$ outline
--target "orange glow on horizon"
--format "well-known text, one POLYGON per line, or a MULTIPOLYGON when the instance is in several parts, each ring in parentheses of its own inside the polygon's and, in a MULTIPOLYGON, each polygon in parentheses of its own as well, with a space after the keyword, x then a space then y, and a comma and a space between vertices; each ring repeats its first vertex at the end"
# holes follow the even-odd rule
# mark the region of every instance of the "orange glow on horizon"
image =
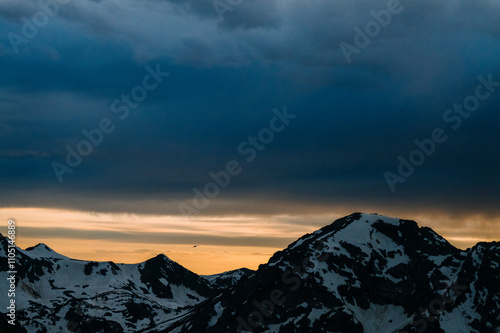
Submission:
MULTIPOLYGON (((136 263, 144 261, 162 253, 186 268, 198 274, 207 275, 245 267, 256 270, 258 265, 266 263, 273 254, 305 234, 310 233, 332 222, 335 215, 311 215, 297 216, 275 215, 271 216, 199 217, 195 219, 179 216, 138 215, 128 214, 107 214, 43 208, 0 208, 0 219, 5 222, 0 225, 0 233, 7 235, 7 220, 13 217, 16 221, 16 245, 23 249, 40 243, 44 243, 60 254, 76 259, 98 261, 113 261, 117 263, 136 263)), ((491 241, 500 239, 500 230, 496 236, 486 226, 494 222, 477 217, 464 222, 421 216, 416 221, 421 225, 429 226, 455 246, 462 249, 473 246, 480 241, 491 241)))
MULTIPOLYGON (((23 249, 40 243, 44 243, 58 253, 74 259, 98 261, 113 261, 117 263, 135 263, 142 262, 161 253, 197 274, 208 275, 245 267, 256 270, 259 264, 266 263, 275 251, 281 250, 297 238, 313 230, 303 226, 284 226, 280 221, 245 216, 233 218, 221 217, 201 217, 195 220, 186 217, 118 214, 98 214, 85 212, 38 208, 2 208, 0 212, 0 217, 6 221, 10 218, 16 219, 16 245, 23 249)), ((6 223, 0 227, 0 232, 6 236, 6 223)))

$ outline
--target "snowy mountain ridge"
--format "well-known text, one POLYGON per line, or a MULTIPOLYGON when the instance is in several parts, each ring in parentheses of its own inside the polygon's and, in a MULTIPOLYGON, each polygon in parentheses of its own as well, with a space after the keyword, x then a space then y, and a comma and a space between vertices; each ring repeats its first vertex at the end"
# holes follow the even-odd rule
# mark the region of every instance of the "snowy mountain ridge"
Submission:
MULTIPOLYGON (((202 277, 186 269, 162 254, 139 264, 116 264, 112 262, 100 262, 76 260, 59 254, 44 244, 39 244, 24 250, 17 248, 16 265, 16 302, 18 321, 23 328, 15 327, 18 332, 73 332, 79 329, 85 332, 133 332, 153 326, 158 322, 167 320, 180 316, 189 308, 215 295, 235 282, 241 277, 252 272, 248 269, 238 270, 212 276, 202 277), (224 286, 217 286, 219 281, 224 286)), ((4 281, 7 277, 7 238, 0 237, 0 278, 4 281)), ((7 295, 8 283, 1 283, 0 290, 1 295, 7 295)), ((3 303, 7 298, 3 298, 0 303, 3 312, 7 305, 3 303)))
MULTIPOLYGON (((416 222, 370 214, 354 213, 301 238, 275 254, 255 271, 244 269, 208 276, 198 276, 162 255, 136 265, 115 264, 111 262, 85 262, 61 256, 43 245, 18 252, 19 321, 25 325, 24 332, 83 332, 214 332, 265 332, 269 333, 306 332, 363 332, 392 333, 415 332, 491 332, 500 333, 500 246, 499 242, 481 243, 464 251, 454 247, 430 228, 418 226, 416 222)), ((5 279, 7 260, 1 260, 0 278, 5 279)), ((5 258, 6 241, 2 238, 0 257, 5 258)), ((0 293, 6 293, 2 285, 0 293)))
POLYGON ((465 251, 457 249, 429 228, 419 226, 413 221, 390 218, 373 214, 354 213, 301 238, 274 254, 267 264, 262 266, 248 279, 243 279, 229 290, 195 307, 194 311, 174 323, 153 329, 148 332, 296 332, 371 332, 384 333, 407 332, 489 332, 500 333, 500 269, 496 263, 500 260, 500 243, 481 243, 465 251))

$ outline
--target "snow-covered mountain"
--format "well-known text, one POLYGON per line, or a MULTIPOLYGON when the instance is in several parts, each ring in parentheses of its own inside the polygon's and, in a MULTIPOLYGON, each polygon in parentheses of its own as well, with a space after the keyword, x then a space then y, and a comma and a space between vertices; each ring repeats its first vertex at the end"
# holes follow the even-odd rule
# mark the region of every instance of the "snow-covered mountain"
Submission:
MULTIPOLYGON (((201 277, 185 268, 161 254, 140 264, 116 264, 112 262, 98 262, 75 260, 59 254, 42 243, 24 250, 17 248, 16 269, 16 301, 18 326, 23 326, 24 330, 17 328, 20 332, 136 332, 146 328, 153 327, 160 322, 167 322, 182 315, 193 306, 216 295, 236 282, 238 278, 253 272, 247 269, 237 270, 211 276, 201 277), (217 284, 220 280, 221 286, 217 284)), ((0 236, 0 279, 5 282, 0 283, 0 300, 1 312, 5 312, 8 300, 7 295, 7 239, 0 236)), ((3 321, 0 330, 13 327, 3 321)), ((3 320, 7 317, 2 315, 3 320)))
POLYGON ((204 275, 200 276, 207 280, 216 288, 228 288, 235 284, 243 277, 248 277, 255 272, 251 270, 246 268, 242 268, 240 269, 234 270, 221 273, 212 275, 204 275))
POLYGON ((146 332, 311 332, 382 333, 405 332, 493 332, 500 333, 500 243, 480 243, 466 251, 458 250, 429 228, 420 227, 413 221, 357 213, 341 219, 311 234, 305 235, 282 251, 275 253, 266 265, 261 265, 254 274, 223 293, 200 304, 182 319, 146 332))
MULTIPOLYGON (((42 244, 18 253, 18 315, 27 332, 103 332, 194 332, 273 332, 277 333, 300 332, 375 332, 379 333, 408 332, 491 332, 500 333, 500 243, 481 243, 464 251, 457 249, 429 228, 419 226, 412 221, 367 214, 355 213, 303 237, 277 253, 255 272, 245 269, 209 276, 199 276, 161 255, 137 265, 115 264, 111 262, 88 262, 75 260, 59 255, 42 244)), ((2 238, 0 253, 1 280, 6 278, 6 241, 2 238)), ((5 283, 0 285, 0 293, 6 295, 5 283)), ((1 312, 4 308, 5 298, 0 298, 1 312)))

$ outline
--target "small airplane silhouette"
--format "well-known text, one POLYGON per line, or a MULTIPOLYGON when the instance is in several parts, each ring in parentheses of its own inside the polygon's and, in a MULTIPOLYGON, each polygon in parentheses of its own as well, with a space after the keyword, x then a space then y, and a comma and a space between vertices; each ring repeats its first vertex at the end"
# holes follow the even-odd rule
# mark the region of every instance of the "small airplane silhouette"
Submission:
POLYGON ((198 247, 198 245, 194 245, 193 248, 198 247))

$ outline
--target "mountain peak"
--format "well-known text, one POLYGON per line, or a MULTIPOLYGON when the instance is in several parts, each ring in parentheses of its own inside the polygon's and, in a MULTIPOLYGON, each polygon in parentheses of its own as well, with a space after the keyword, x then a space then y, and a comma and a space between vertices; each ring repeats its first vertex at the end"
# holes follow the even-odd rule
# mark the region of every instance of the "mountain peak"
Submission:
POLYGON ((61 259, 69 257, 67 257, 58 253, 43 243, 40 243, 36 245, 31 247, 26 248, 23 252, 28 253, 33 258, 57 258, 61 259))
POLYGON ((401 219, 375 214, 369 214, 357 212, 341 218, 326 226, 316 231, 311 234, 307 234, 296 241, 289 246, 292 249, 298 246, 308 240, 323 240, 332 237, 338 233, 345 234, 345 241, 357 243, 362 242, 366 243, 372 241, 370 236, 373 232, 373 228, 379 224, 385 224, 397 227, 399 227, 401 223, 401 219))
POLYGON ((46 245, 47 244, 42 243, 38 243, 37 245, 26 248, 25 251, 42 250, 52 252, 56 252, 46 245))
POLYGON ((154 257, 147 260, 145 261, 148 262, 159 262, 174 263, 174 261, 169 258, 169 257, 162 253, 160 253, 154 257))
POLYGON ((312 234, 317 238, 323 240, 334 237, 337 241, 342 241, 350 243, 354 245, 378 243, 383 242, 382 238, 387 242, 389 239, 399 245, 405 246, 417 242, 422 243, 419 245, 427 245, 456 249, 442 237, 430 228, 425 226, 419 226, 415 221, 396 218, 377 214, 353 213, 353 214, 337 220, 331 224, 320 229, 312 234))
POLYGON ((307 234, 291 244, 284 250, 275 253, 268 263, 272 266, 283 261, 290 254, 311 255, 316 252, 336 253, 343 252, 348 256, 352 255, 353 251, 362 253, 369 258, 373 252, 383 253, 396 251, 412 253, 423 253, 428 252, 432 254, 443 253, 451 254, 459 251, 431 229, 427 227, 421 227, 414 221, 375 214, 369 214, 357 212, 341 218, 311 234, 307 234))

